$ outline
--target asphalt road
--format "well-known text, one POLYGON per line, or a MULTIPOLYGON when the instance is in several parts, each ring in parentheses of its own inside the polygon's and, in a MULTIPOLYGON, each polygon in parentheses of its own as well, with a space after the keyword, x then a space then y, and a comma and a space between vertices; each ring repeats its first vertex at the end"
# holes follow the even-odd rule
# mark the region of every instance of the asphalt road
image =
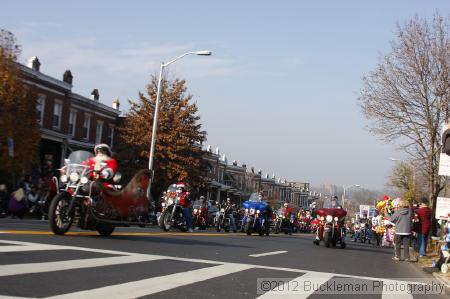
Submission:
MULTIPOLYGON (((445 295, 435 296, 411 295, 404 291, 408 282, 416 282, 414 292, 426 291, 418 281, 432 280, 432 276, 422 273, 416 265, 406 262, 393 262, 392 249, 354 243, 348 240, 346 249, 329 248, 314 245, 312 235, 299 234, 293 235, 248 236, 238 233, 217 233, 213 231, 187 233, 173 232, 165 233, 156 228, 120 228, 109 238, 100 237, 97 233, 72 229, 68 235, 56 236, 50 233, 47 222, 37 220, 0 219, 0 297, 18 297, 105 298, 258 298, 374 298, 449 298, 445 295), (332 297, 323 292, 333 292, 332 297)), ((430 291, 441 291, 436 284, 430 291)))

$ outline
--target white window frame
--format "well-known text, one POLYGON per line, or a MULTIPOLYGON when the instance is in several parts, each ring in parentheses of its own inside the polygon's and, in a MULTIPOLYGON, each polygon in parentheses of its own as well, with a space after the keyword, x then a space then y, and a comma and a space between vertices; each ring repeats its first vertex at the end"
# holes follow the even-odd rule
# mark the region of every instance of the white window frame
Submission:
POLYGON ((90 114, 85 113, 83 125, 83 134, 82 138, 86 140, 89 140, 90 134, 90 130, 92 115, 90 114), (84 133, 84 129, 87 128, 86 134, 84 133), (87 121, 87 125, 86 127, 86 123, 87 121))
POLYGON ((55 100, 54 103, 52 118, 52 127, 55 128, 60 129, 61 127, 62 116, 63 108, 63 102, 60 100, 55 100), (55 126, 54 121, 54 117, 57 116, 58 116, 58 122, 55 126), (55 114, 56 112, 56 107, 60 106, 58 107, 60 107, 59 115, 55 114))
POLYGON ((97 144, 101 143, 102 139, 103 127, 104 122, 99 120, 98 119, 96 126, 96 136, 95 143, 97 144))
POLYGON ((38 111, 37 109, 38 105, 41 108, 39 112, 40 112, 39 119, 39 125, 42 126, 43 126, 44 115, 45 109, 45 104, 46 96, 42 94, 38 94, 38 96, 36 102, 36 112, 38 111))
POLYGON ((78 111, 74 109, 70 109, 69 118, 69 135, 74 136, 75 136, 76 129, 77 113, 78 111), (74 115, 73 119, 72 116, 72 115, 74 115), (71 127, 72 124, 72 129, 71 127))
POLYGON ((112 149, 113 147, 114 139, 115 127, 114 125, 109 125, 108 135, 108 139, 110 139, 110 143, 109 145, 112 149))

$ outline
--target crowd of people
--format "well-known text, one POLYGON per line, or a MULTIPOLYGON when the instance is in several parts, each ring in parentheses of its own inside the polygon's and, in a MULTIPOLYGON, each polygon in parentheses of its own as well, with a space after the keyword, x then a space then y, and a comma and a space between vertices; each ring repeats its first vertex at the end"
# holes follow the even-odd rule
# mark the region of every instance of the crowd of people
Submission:
MULTIPOLYGON (((391 199, 386 195, 381 202, 380 200, 375 207, 377 208, 376 215, 371 219, 364 219, 357 225, 359 230, 366 229, 371 234, 371 238, 376 240, 377 245, 393 247, 394 251, 393 261, 406 261, 415 262, 419 259, 427 256, 427 251, 432 230, 436 236, 442 236, 441 240, 444 245, 444 250, 447 250, 450 245, 450 221, 439 223, 433 219, 433 214, 432 210, 429 206, 429 202, 427 198, 423 198, 417 203, 412 204, 408 201, 399 198, 391 199)), ((354 234, 356 240, 358 234, 354 234)), ((440 263, 436 263, 438 267, 440 263)), ((450 213, 448 218, 450 220, 450 213)))
POLYGON ((6 184, 0 184, 0 217, 23 218, 27 216, 45 218, 47 213, 49 200, 56 192, 56 186, 52 180, 53 174, 49 172, 48 174, 34 178, 30 175, 23 176, 19 181, 17 190, 9 190, 6 184))

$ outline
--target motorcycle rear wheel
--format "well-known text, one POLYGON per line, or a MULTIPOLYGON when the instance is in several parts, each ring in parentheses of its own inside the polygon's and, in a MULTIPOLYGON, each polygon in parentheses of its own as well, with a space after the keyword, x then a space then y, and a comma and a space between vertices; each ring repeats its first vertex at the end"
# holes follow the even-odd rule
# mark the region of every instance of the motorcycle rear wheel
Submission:
POLYGON ((96 226, 98 227, 96 228, 99 234, 104 237, 109 236, 112 234, 115 229, 115 226, 110 224, 104 223, 102 223, 96 226))
POLYGON ((67 192, 62 192, 55 196, 52 201, 50 205, 49 212, 49 223, 52 230, 54 234, 60 235, 64 235, 70 228, 72 224, 73 220, 73 211, 67 211, 71 201, 71 197, 67 192))

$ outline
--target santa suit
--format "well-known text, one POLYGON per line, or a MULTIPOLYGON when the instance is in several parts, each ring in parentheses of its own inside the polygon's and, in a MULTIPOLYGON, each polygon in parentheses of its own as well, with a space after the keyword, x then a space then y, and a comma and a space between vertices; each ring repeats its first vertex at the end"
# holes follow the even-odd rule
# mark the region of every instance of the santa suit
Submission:
MULTIPOLYGON (((100 178, 109 180, 113 178, 117 171, 117 161, 109 156, 103 155, 98 155, 91 158, 84 163, 89 167, 89 170, 94 170, 91 175, 91 179, 96 179, 100 178), (102 171, 99 173, 97 172, 102 171)), ((109 184, 103 182, 103 185, 109 187, 109 184)))

